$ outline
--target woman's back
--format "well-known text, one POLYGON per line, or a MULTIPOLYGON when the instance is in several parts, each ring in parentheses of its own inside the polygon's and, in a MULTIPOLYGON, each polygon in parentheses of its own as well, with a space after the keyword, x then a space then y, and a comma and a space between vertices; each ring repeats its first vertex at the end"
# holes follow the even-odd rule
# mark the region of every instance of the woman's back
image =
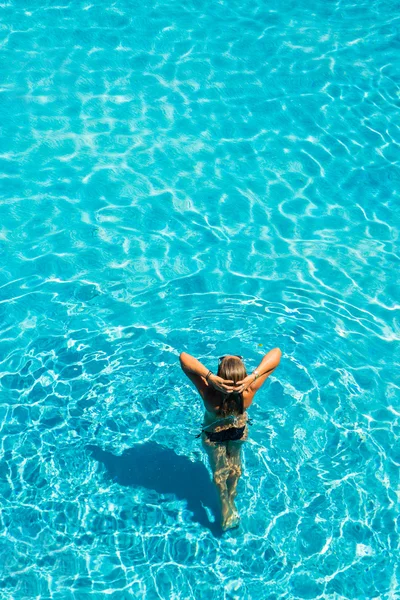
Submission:
POLYGON ((228 395, 227 394, 223 394, 210 387, 205 392, 203 395, 203 400, 206 412, 214 417, 221 417, 236 413, 238 415, 246 411, 252 403, 255 393, 248 389, 240 394, 232 393, 228 395), (241 398, 237 398, 239 395, 241 398))

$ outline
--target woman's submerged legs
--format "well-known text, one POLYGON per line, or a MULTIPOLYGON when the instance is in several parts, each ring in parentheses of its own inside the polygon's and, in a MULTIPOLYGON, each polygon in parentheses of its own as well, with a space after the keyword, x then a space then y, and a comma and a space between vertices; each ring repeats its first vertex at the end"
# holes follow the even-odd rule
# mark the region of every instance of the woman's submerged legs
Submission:
POLYGON ((207 452, 213 474, 213 480, 216 485, 221 503, 222 521, 222 527, 224 530, 235 525, 231 524, 233 515, 232 508, 229 498, 227 482, 231 469, 228 461, 226 443, 218 444, 209 442, 203 439, 203 446, 207 452))
POLYGON ((229 502, 231 509, 231 517, 228 523, 230 527, 238 526, 240 519, 240 517, 234 502, 237 494, 237 484, 242 473, 241 458, 241 447, 243 442, 236 442, 232 441, 228 443, 227 450, 227 457, 229 468, 229 475, 227 481, 228 502, 229 502))

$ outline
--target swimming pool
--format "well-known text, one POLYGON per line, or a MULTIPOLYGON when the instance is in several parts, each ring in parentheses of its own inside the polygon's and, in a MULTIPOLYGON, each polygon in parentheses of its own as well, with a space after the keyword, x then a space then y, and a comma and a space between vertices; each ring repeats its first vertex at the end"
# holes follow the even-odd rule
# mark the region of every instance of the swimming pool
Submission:
POLYGON ((1 199, 0 210, 1 436, 0 599, 51 598, 55 600, 115 598, 178 599, 399 598, 399 453, 398 312, 399 87, 396 72, 399 56, 398 20, 394 2, 240 2, 133 2, 50 1, 35 3, 10 1, 1 4, 1 199), (249 411, 254 422, 244 452, 244 474, 238 488, 242 527, 222 535, 218 528, 216 496, 197 435, 202 420, 201 402, 179 369, 178 352, 189 351, 213 370, 221 353, 240 353, 251 370, 274 345, 283 349, 282 362, 249 411))

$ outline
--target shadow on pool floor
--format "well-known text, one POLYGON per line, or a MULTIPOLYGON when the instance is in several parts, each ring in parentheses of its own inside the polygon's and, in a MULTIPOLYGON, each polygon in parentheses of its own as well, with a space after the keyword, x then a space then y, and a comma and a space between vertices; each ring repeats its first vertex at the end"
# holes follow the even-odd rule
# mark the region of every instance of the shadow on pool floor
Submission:
POLYGON ((160 494, 174 494, 178 499, 187 501, 188 510, 193 514, 192 520, 209 529, 215 536, 220 537, 222 533, 220 522, 220 511, 216 489, 210 478, 208 471, 202 462, 193 462, 186 457, 176 454, 173 450, 153 442, 149 442, 142 444, 138 444, 124 452, 120 457, 93 445, 87 445, 87 449, 95 459, 104 464, 111 478, 122 486, 138 486, 153 490, 160 494), (210 522, 205 507, 213 514, 216 522, 210 522))

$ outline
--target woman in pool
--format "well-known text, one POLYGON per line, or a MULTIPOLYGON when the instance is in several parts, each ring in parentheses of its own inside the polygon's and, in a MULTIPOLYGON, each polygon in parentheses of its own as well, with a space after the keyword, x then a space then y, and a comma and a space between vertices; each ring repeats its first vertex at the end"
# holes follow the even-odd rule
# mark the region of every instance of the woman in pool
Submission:
POLYGON ((192 356, 184 352, 180 354, 180 361, 183 371, 194 384, 203 399, 205 411, 202 433, 203 446, 207 452, 213 473, 213 477, 219 493, 222 512, 222 526, 224 530, 237 526, 239 522, 239 515, 234 502, 239 478, 242 473, 240 455, 242 443, 248 438, 247 409, 251 404, 255 394, 278 365, 281 357, 280 348, 275 348, 265 355, 257 368, 248 376, 241 356, 232 355, 220 356, 217 375, 192 356))

